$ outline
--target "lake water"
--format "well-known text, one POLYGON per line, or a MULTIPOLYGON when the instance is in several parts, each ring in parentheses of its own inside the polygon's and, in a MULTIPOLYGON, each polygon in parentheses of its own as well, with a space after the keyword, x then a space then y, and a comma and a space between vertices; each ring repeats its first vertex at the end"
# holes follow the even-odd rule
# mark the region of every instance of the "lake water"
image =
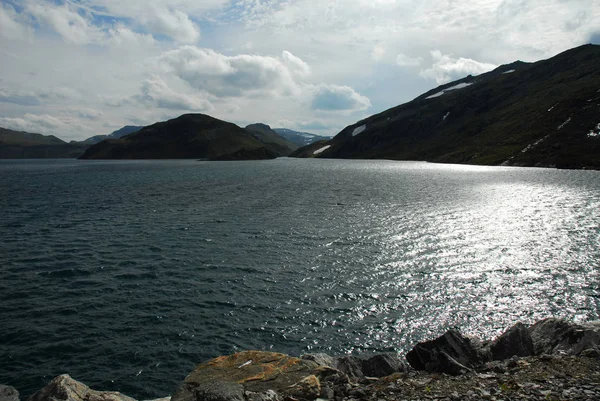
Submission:
POLYGON ((322 351, 335 355, 406 351, 419 340, 438 335, 448 328, 459 327, 463 332, 490 338, 517 321, 530 322, 554 315, 584 321, 600 318, 600 172, 445 165, 411 162, 278 159, 254 162, 23 160, 0 162, 0 383, 13 385, 26 395, 44 386, 52 377, 65 372, 96 389, 118 390, 140 399, 168 395, 195 365, 209 358, 245 349, 262 349, 294 354, 322 351))

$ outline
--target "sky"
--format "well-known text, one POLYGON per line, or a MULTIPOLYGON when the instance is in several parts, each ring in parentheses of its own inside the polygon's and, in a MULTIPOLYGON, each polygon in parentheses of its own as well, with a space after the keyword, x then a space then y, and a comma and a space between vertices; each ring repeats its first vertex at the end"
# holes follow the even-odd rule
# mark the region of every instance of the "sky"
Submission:
POLYGON ((517 60, 530 62, 549 58, 567 49, 587 43, 600 44, 600 0, 0 0, 0 127, 54 135, 64 140, 82 140, 94 135, 107 134, 125 125, 146 125, 188 113, 203 113, 243 126, 256 122, 324 135, 334 135, 356 121, 408 101, 437 86, 471 74, 476 75, 517 60))

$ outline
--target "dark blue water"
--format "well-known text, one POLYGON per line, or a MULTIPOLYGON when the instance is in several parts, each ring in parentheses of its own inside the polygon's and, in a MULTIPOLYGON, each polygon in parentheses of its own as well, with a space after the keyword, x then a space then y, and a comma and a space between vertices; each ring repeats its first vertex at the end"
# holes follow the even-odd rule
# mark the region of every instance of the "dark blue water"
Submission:
POLYGON ((245 349, 264 349, 294 354, 321 351, 333 354, 405 351, 417 341, 456 326, 470 334, 491 337, 518 320, 529 322, 548 316, 562 316, 583 321, 599 318, 600 218, 600 172, 498 167, 473 167, 404 162, 277 159, 263 162, 131 161, 105 162, 67 160, 0 161, 0 382, 14 386, 26 395, 44 386, 52 377, 66 372, 94 388, 117 390, 140 399, 168 395, 195 365, 208 358, 245 349))

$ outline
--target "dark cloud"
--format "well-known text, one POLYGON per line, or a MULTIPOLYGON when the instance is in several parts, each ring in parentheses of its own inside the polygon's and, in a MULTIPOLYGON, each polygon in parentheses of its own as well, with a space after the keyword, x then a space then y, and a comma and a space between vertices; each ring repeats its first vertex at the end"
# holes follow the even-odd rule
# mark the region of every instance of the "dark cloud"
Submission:
POLYGON ((37 97, 28 95, 8 94, 4 92, 0 91, 0 102, 10 103, 23 106, 37 106, 41 104, 41 103, 37 97))
POLYGON ((590 35, 590 37, 589 42, 593 44, 600 45, 600 31, 599 31, 590 35))

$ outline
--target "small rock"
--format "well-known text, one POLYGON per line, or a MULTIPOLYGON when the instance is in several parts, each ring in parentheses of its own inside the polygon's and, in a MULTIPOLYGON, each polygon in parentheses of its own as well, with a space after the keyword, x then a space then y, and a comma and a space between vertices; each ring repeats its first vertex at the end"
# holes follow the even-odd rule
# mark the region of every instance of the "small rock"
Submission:
POLYGON ((397 355, 387 354, 379 354, 362 361, 362 371, 364 376, 379 377, 384 377, 399 372, 404 372, 408 369, 406 365, 397 355))
POLYGON ((305 354, 301 356, 301 359, 312 361, 316 363, 321 366, 326 366, 333 367, 335 368, 337 363, 336 358, 334 358, 324 353, 316 353, 312 354, 305 354))
POLYGON ((30 397, 29 401, 89 401, 93 400, 110 401, 136 401, 132 398, 124 395, 118 392, 102 391, 94 391, 84 384, 73 379, 68 375, 64 374, 56 377, 45 387, 30 397))
POLYGON ((281 401, 281 397, 274 391, 272 390, 268 390, 265 392, 261 393, 249 392, 245 392, 245 397, 246 401, 281 401))
POLYGON ((302 400, 313 400, 319 397, 321 393, 321 385, 319 379, 315 375, 311 375, 306 377, 297 383, 293 385, 287 390, 283 392, 283 395, 302 400))
POLYGON ((19 401, 19 392, 13 387, 5 385, 0 385, 0 401, 19 401))
POLYGON ((362 370, 362 361, 360 358, 352 356, 348 356, 346 357, 342 357, 337 359, 336 368, 341 371, 347 374, 349 378, 354 380, 359 379, 364 377, 364 374, 362 370))

